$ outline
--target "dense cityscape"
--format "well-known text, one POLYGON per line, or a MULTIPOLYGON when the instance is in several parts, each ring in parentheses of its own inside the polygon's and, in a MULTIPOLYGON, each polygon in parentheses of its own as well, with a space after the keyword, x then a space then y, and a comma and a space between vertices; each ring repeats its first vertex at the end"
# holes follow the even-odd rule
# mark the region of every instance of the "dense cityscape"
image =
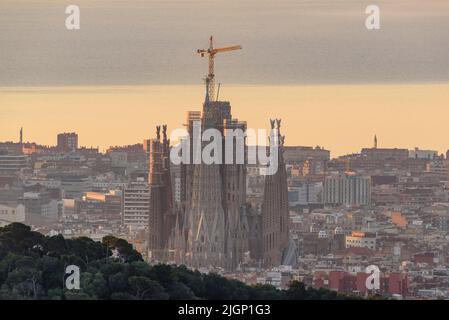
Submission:
MULTIPOLYGON (((354 5, 354 1, 187 1, 79 0, 77 5, 52 1, 5 1, 2 8, 0 87, 0 300, 172 300, 170 305, 157 301, 154 309, 144 304, 145 313, 197 317, 266 316, 282 312, 306 314, 297 301, 287 305, 284 300, 356 300, 362 304, 370 300, 449 300, 449 148, 447 144, 448 88, 447 24, 449 13, 448 1, 404 1, 354 5), (217 46, 212 35, 204 48, 203 37, 210 32, 234 45, 217 46), (200 88, 199 60, 208 65, 200 88), (218 81, 215 74, 216 56, 224 85, 218 81)), ((342 303, 340 307, 358 317, 385 310, 381 308, 367 308, 359 312, 342 303)), ((104 306, 97 310, 128 313, 135 308, 104 306)), ((311 304, 315 315, 327 309, 311 304)), ((328 309, 335 316, 339 311, 334 307, 328 309)), ((86 310, 70 305, 67 309, 86 310)))
MULTIPOLYGON (((271 125, 280 138, 278 168, 274 175, 263 175, 264 166, 257 164, 172 164, 169 155, 171 147, 166 126, 154 128, 154 136, 134 145, 112 146, 103 153, 97 149, 80 146, 75 132, 57 134, 55 146, 43 146, 25 139, 25 130, 18 131, 18 142, 0 142, 0 227, 18 221, 47 236, 62 235, 67 239, 85 237, 98 241, 109 235, 127 239, 149 264, 167 263, 186 266, 204 273, 214 272, 247 284, 269 284, 279 289, 286 288, 291 281, 297 280, 312 288, 325 288, 344 293, 363 296, 374 294, 401 299, 426 299, 447 298, 449 277, 448 235, 449 225, 449 151, 444 155, 435 150, 380 148, 380 139, 373 137, 372 146, 361 149, 360 153, 331 158, 330 151, 322 147, 290 146, 284 143, 280 120, 272 120, 271 125), (380 287, 375 291, 367 289, 365 268, 370 265, 378 266, 381 272, 380 287)), ((207 93, 202 112, 190 110, 187 114, 187 132, 197 123, 223 131, 246 127, 246 123, 232 118, 230 102, 211 101, 207 93)), ((256 146, 245 146, 247 151, 256 146)))

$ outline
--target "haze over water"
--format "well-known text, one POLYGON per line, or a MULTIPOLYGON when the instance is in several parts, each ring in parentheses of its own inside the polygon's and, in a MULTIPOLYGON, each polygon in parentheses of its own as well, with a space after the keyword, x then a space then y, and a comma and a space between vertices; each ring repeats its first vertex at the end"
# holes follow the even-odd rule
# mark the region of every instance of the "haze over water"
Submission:
POLYGON ((182 127, 186 110, 200 110, 204 91, 200 81, 207 69, 206 61, 194 55, 195 49, 206 47, 209 34, 215 35, 217 47, 241 43, 243 50, 218 57, 216 63, 217 81, 223 82, 221 98, 231 101, 234 116, 247 121, 252 128, 269 128, 269 117, 282 118, 288 145, 321 145, 331 150, 333 156, 359 151, 361 147, 371 146, 374 134, 378 134, 380 147, 432 148, 444 153, 449 147, 449 54, 449 2, 442 0, 353 1, 349 0, 288 1, 284 0, 212 1, 119 1, 81 0, 75 1, 81 8, 81 31, 65 30, 65 7, 74 1, 5 1, 0 2, 0 141, 18 139, 19 127, 24 126, 25 139, 44 144, 54 144, 57 132, 74 131, 79 132, 81 145, 98 146, 104 149, 111 145, 135 143, 154 135, 154 125, 167 122, 171 129, 182 127), (369 31, 364 27, 365 7, 373 2, 381 7, 381 31, 369 31))

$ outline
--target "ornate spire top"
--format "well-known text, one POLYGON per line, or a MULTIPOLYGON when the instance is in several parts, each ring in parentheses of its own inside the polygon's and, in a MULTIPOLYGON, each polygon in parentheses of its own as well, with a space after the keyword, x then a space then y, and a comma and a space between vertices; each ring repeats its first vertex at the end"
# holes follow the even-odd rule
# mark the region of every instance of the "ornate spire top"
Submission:
POLYGON ((163 131, 163 140, 166 141, 167 141, 167 125, 163 125, 162 127, 163 131))
POLYGON ((278 129, 280 129, 281 125, 281 119, 276 119, 276 124, 278 129))
POLYGON ((157 140, 160 140, 160 132, 161 126, 156 126, 156 130, 157 140))

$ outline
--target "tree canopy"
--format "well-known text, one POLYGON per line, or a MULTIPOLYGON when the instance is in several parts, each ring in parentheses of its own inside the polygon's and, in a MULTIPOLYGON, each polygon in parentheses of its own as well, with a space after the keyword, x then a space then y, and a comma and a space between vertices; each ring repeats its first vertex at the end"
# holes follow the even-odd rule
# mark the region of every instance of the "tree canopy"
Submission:
POLYGON ((0 299, 112 299, 116 300, 127 299, 198 299, 235 300, 247 299, 254 300, 268 299, 348 299, 330 290, 307 288, 301 282, 292 282, 287 290, 279 290, 269 285, 259 285, 249 286, 239 281, 228 279, 214 273, 206 274, 191 270, 184 266, 174 266, 162 264, 152 266, 142 260, 142 256, 125 240, 109 236, 105 237, 101 243, 86 237, 67 239, 60 235, 49 237, 33 231, 28 226, 18 223, 13 223, 0 229, 0 299), (68 265, 77 265, 80 269, 80 290, 68 290, 65 286, 65 270, 68 265))

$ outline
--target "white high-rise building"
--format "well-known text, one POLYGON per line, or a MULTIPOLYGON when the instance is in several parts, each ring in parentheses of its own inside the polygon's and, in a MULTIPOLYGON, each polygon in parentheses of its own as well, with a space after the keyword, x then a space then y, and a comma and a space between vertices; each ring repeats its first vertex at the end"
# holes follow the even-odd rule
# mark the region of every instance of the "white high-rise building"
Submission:
POLYGON ((124 189, 123 193, 122 218, 122 223, 127 226, 137 227, 141 227, 143 228, 148 226, 149 215, 150 195, 148 183, 142 178, 138 178, 137 181, 132 182, 127 185, 124 189))
POLYGON ((352 206, 369 205, 371 202, 371 178, 367 176, 359 176, 345 173, 345 174, 332 175, 325 178, 323 190, 323 203, 333 205, 347 205, 352 206))

